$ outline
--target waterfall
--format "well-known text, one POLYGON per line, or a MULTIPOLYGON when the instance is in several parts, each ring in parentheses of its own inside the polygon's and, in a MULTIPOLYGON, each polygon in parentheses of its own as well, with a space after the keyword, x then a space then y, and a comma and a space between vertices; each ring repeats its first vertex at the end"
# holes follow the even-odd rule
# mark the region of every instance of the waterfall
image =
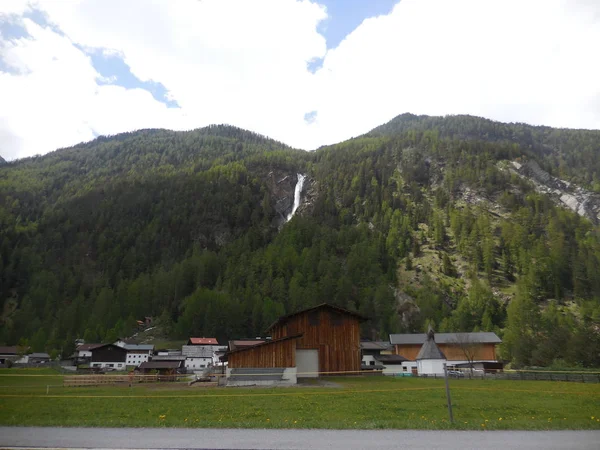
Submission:
POLYGON ((298 181, 295 187, 294 197, 294 201, 292 210, 286 219, 286 222, 290 220, 293 216, 300 204, 301 200, 301 194, 305 178, 305 176, 301 174, 297 174, 298 181))

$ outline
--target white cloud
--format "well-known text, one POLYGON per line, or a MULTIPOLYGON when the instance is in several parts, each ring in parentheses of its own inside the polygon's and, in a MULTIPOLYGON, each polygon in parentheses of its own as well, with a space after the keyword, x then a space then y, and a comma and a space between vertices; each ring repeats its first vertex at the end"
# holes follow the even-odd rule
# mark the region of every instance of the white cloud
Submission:
MULTIPOLYGON (((0 155, 11 158, 44 152, 93 137, 93 133, 108 134, 140 128, 155 127, 185 129, 226 122, 259 132, 301 148, 313 148, 361 134, 405 111, 426 114, 474 114, 505 121, 519 121, 557 126, 600 128, 600 60, 595 57, 600 36, 600 8, 597 0, 493 0, 402 0, 389 15, 367 19, 336 48, 326 52, 325 39, 316 31, 318 23, 327 16, 323 7, 305 0, 210 0, 194 1, 40 0, 34 3, 64 35, 20 17, 32 37, 0 43, 0 59, 18 73, 0 73, 0 155), (142 89, 127 89, 114 85, 98 85, 101 78, 84 52, 74 47, 100 49, 104 55, 122 57, 138 79, 162 83, 181 109, 167 108, 142 89), (306 62, 324 57, 323 66, 313 75, 307 70, 306 62)), ((21 15, 27 11, 25 2, 0 2, 0 12, 21 15)))

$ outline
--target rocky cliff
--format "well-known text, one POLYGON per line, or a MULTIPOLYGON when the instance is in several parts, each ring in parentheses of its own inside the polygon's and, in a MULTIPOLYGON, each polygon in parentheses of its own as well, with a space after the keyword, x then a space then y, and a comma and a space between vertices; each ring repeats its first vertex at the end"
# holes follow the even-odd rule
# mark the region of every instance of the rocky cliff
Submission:
POLYGON ((512 171, 518 175, 527 179, 533 182, 535 187, 536 191, 549 195, 556 203, 573 211, 581 216, 589 219, 596 224, 600 223, 600 195, 587 190, 571 183, 552 176, 540 167, 536 161, 531 160, 523 164, 515 161, 512 162, 512 171))

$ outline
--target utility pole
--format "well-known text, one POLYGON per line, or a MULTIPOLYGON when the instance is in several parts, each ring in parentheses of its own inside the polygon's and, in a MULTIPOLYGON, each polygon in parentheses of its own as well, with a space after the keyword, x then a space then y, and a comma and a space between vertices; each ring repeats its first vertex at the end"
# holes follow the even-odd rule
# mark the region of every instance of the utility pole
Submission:
POLYGON ((447 365, 448 364, 444 363, 444 370, 445 386, 447 399, 447 403, 449 416, 450 423, 453 423, 453 416, 452 405, 449 387, 448 374, 447 365))

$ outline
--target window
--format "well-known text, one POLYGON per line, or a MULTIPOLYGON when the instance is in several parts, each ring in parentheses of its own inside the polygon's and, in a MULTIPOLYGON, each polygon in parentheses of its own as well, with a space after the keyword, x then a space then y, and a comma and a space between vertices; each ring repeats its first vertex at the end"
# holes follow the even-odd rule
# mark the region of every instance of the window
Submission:
POLYGON ((373 366, 375 365, 375 361, 373 359, 371 362, 370 360, 370 365, 373 366))
POLYGON ((403 366, 403 371, 406 372, 407 372, 407 367, 405 366, 403 366))
POLYGON ((122 367, 122 363, 121 365, 119 362, 118 367, 122 367))
POLYGON ((317 310, 315 311, 311 311, 308 315, 308 319, 309 325, 314 326, 320 325, 319 324, 319 311, 317 310))

